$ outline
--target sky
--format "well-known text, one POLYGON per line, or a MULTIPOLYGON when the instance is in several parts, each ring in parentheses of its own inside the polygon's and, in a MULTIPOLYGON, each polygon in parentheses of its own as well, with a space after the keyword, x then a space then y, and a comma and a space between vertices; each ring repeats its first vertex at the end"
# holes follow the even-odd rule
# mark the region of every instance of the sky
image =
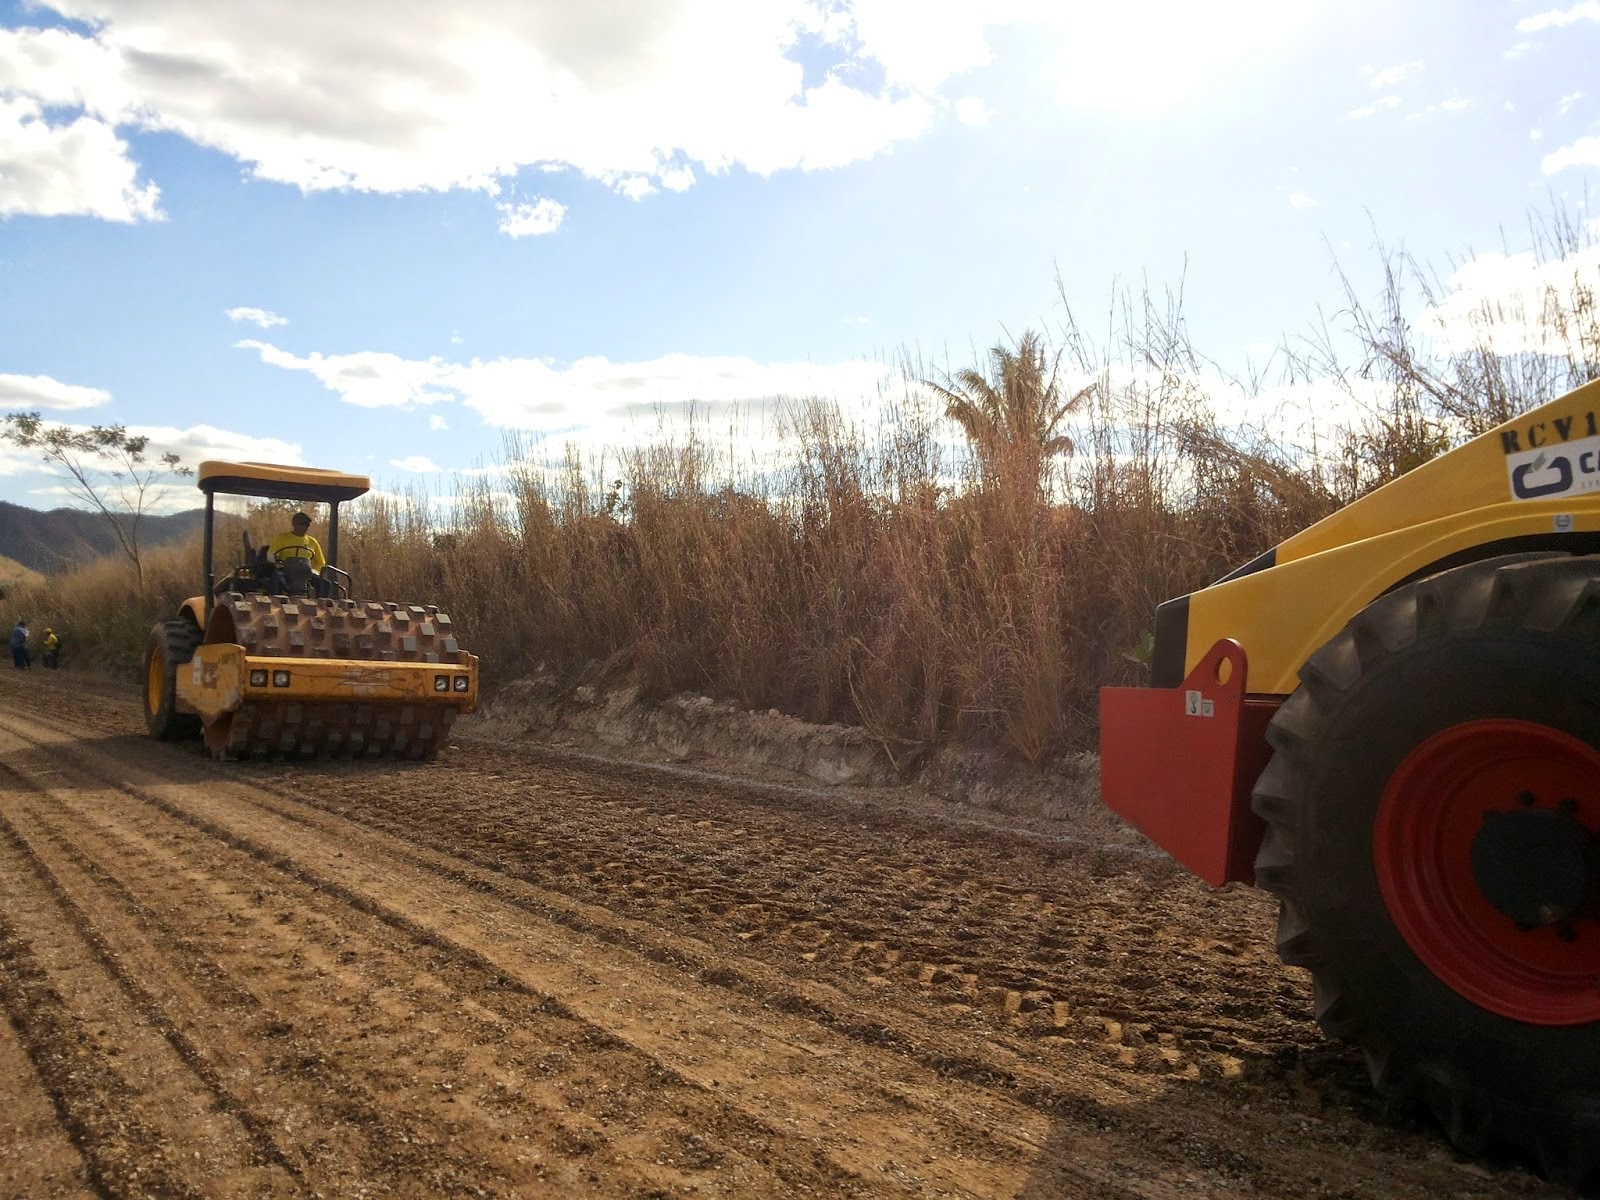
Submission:
MULTIPOLYGON (((1600 175, 1600 0, 733 0, 231 0, 0 0, 0 411, 35 411, 68 425, 121 424, 184 457, 301 463, 369 474, 382 489, 446 489, 453 474, 497 461, 509 435, 545 446, 617 447, 647 438, 690 405, 740 403, 759 420, 780 397, 821 395, 851 407, 875 396, 901 357, 956 369, 1026 329, 1059 330, 1066 302, 1094 326, 1119 287, 1182 288, 1193 343, 1229 370, 1241 370, 1342 302, 1337 267, 1370 284, 1380 238, 1438 266, 1448 289, 1439 318, 1528 283, 1527 218, 1556 204, 1600 233, 1588 205, 1600 175)), ((43 508, 69 499, 29 453, 0 446, 0 499, 43 508)), ((182 486, 162 504, 188 508, 199 494, 182 486)))

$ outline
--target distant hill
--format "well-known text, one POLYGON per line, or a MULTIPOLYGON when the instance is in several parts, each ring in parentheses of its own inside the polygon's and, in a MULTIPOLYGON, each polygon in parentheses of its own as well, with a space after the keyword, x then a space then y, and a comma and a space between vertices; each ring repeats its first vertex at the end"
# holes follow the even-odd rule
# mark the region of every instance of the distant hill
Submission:
POLYGON ((39 573, 8 557, 0 555, 0 589, 4 589, 11 585, 36 582, 43 578, 39 573))
MULTIPOLYGON (((45 573, 56 571, 111 553, 121 553, 119 545, 106 519, 101 514, 63 507, 44 512, 0 500, 0 557, 11 559, 26 568, 45 573)), ((146 516, 141 520, 139 530, 141 547, 150 548, 180 540, 201 529, 204 511, 200 508, 165 516, 146 516)))

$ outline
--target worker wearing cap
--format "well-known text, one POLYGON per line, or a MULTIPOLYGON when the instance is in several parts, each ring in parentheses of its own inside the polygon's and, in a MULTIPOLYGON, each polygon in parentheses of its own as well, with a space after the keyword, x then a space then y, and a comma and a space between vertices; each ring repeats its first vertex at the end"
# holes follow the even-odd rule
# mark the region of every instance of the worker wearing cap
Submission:
POLYGON ((270 541, 267 548, 267 554, 270 561, 276 565, 289 558, 303 558, 308 560, 316 573, 320 574, 326 563, 325 555, 317 539, 309 534, 311 519, 305 512, 296 512, 291 520, 291 532, 279 534, 270 541))
POLYGON ((291 519, 291 532, 277 535, 267 544, 267 560, 276 567, 281 567, 286 561, 297 559, 309 562, 312 573, 312 581, 316 594, 324 597, 329 594, 329 583, 321 575, 326 563, 325 555, 317 539, 309 534, 311 519, 305 512, 297 512, 291 519))

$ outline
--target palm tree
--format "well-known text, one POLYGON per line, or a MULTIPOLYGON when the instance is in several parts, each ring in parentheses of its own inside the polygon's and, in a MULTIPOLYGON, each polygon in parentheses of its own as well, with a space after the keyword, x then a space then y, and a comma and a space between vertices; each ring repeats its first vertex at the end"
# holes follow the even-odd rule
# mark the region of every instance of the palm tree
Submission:
POLYGON ((1059 431, 1061 423, 1093 389, 1091 384, 1063 400, 1058 375, 1059 355, 1052 361, 1039 334, 1027 330, 1014 349, 999 344, 990 349, 990 376, 975 368, 966 368, 946 377, 945 384, 923 381, 945 404, 945 415, 961 427, 975 450, 985 476, 1035 495, 1042 489, 1045 466, 1049 459, 1074 452, 1073 440, 1059 431))

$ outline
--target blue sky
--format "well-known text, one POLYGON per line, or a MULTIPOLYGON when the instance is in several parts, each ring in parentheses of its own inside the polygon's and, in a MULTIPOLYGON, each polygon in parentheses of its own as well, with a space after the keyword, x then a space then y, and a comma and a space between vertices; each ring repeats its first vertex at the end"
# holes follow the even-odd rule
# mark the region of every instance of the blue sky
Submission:
MULTIPOLYGON (((1074 306, 1098 317, 1118 284, 1185 285, 1195 345, 1231 369, 1340 304, 1333 260, 1370 282, 1375 232, 1480 289, 1516 288, 1528 214, 1555 199, 1581 220, 1600 171, 1600 0, 1075 2, 1031 0, 665 0, 304 3, 299 0, 0 0, 0 409, 37 409, 53 420, 128 424, 188 457, 262 458, 363 471, 394 488, 494 459, 507 431, 593 446, 644 437, 657 407, 818 392, 852 404, 903 350, 958 367, 1004 335, 1060 323, 1056 269, 1074 306)), ((0 452, 0 498, 45 508, 64 499, 26 454, 0 452)))

